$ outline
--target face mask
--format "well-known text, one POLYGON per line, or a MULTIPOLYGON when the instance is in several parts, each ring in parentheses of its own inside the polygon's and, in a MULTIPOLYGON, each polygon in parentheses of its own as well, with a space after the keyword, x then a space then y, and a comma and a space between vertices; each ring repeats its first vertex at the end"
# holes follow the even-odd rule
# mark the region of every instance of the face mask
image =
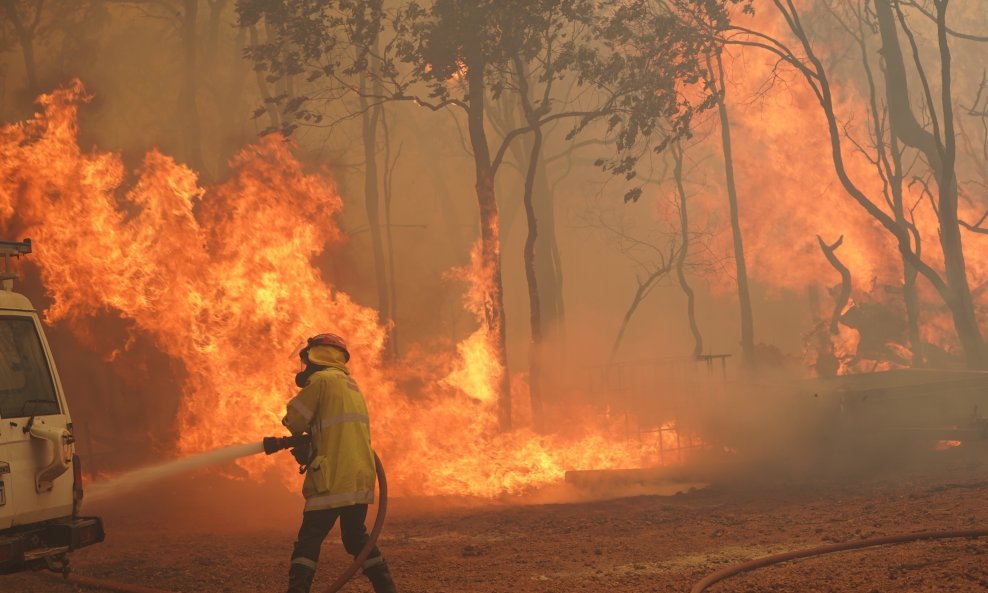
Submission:
POLYGON ((296 374, 295 378, 295 382, 298 387, 302 388, 306 386, 312 374, 324 368, 319 366, 311 365, 307 365, 303 370, 296 374))
POLYGON ((295 383, 300 388, 304 388, 308 383, 309 377, 318 370, 318 367, 314 367, 308 363, 307 356, 308 348, 304 348, 299 353, 299 357, 301 369, 295 376, 295 383))

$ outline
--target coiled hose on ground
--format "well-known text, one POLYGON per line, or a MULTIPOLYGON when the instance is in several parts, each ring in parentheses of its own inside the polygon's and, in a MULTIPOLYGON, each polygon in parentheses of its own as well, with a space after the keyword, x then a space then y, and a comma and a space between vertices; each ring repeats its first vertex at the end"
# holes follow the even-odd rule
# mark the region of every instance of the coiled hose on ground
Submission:
POLYGON ((907 543, 924 540, 988 537, 988 529, 971 529, 967 530, 929 531, 880 537, 833 544, 792 551, 758 558, 714 572, 695 584, 690 593, 702 593, 715 583, 744 572, 793 560, 837 552, 878 546, 907 543))

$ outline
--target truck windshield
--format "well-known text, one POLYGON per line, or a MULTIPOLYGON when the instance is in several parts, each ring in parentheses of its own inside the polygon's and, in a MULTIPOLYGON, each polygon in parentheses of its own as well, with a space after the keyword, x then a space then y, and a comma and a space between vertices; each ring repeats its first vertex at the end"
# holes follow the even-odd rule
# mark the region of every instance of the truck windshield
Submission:
POLYGON ((60 408, 46 358, 32 318, 0 318, 0 417, 9 418, 59 414, 60 408))

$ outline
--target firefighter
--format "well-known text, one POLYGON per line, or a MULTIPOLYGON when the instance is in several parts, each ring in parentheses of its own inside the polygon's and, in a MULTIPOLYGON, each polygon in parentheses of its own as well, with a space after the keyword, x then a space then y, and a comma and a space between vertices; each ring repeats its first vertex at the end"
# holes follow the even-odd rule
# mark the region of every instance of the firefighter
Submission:
MULTIPOLYGON (((361 552, 368 538, 365 523, 368 507, 374 500, 376 469, 370 438, 369 418, 364 398, 347 366, 350 356, 345 341, 335 334, 326 333, 311 337, 299 356, 305 368, 296 375, 296 384, 302 389, 287 405, 287 412, 282 422, 293 435, 311 434, 311 446, 303 489, 306 502, 301 525, 290 564, 288 593, 309 593, 314 576, 322 542, 339 518, 343 545, 347 552, 355 557, 361 552)), ((381 553, 375 546, 363 565, 363 572, 371 582, 376 593, 396 593, 393 579, 381 553)))

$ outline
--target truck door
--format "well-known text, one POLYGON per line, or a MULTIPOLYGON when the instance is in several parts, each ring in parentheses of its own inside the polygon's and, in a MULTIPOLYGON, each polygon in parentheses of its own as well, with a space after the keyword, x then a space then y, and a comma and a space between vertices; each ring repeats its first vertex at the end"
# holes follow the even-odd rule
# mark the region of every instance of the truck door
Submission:
POLYGON ((72 515, 72 473, 67 471, 71 466, 73 447, 70 422, 37 317, 34 313, 4 312, 0 314, 0 531, 15 526, 72 515))

